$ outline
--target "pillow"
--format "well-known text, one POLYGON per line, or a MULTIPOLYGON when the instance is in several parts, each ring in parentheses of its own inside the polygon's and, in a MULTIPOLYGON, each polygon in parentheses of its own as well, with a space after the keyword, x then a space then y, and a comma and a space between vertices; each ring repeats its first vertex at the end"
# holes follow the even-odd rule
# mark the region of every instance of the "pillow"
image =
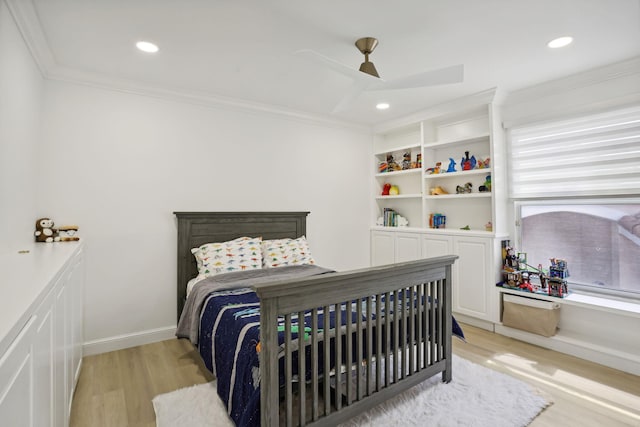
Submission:
POLYGON ((223 242, 208 243, 196 248, 190 249, 197 262, 198 273, 197 280, 214 275, 228 272, 258 269, 262 269, 262 257, 260 244, 261 238, 243 237, 229 241, 223 242))
POLYGON ((309 249, 305 236, 295 239, 279 239, 262 241, 261 245, 263 257, 263 268, 271 268, 287 266, 310 264, 315 264, 309 249))

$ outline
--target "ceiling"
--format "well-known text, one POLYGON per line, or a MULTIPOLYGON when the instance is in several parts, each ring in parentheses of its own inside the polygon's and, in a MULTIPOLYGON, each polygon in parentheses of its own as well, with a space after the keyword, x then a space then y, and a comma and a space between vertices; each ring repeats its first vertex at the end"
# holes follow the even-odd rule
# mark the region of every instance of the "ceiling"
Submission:
POLYGON ((244 102, 261 107, 269 106, 361 124, 372 124, 400 117, 442 102, 495 87, 511 91, 637 56, 640 52, 640 0, 408 0, 391 2, 387 0, 327 0, 314 2, 303 0, 31 0, 35 18, 31 22, 44 37, 43 49, 50 58, 48 73, 55 76, 73 75, 88 79, 191 94, 223 102, 244 102), (457 64, 465 64, 464 82, 426 88, 364 92, 344 111, 331 115, 333 109, 354 84, 352 79, 294 52, 310 49, 357 69, 364 58, 354 45, 355 40, 366 35, 379 38, 379 45, 370 58, 384 79, 392 79, 457 64), (160 51, 154 55, 140 53, 133 45, 138 40, 149 40, 159 45, 160 51), (549 49, 545 43, 562 35, 573 35, 574 43, 562 49, 549 49), (375 110, 375 103, 387 101, 392 107, 385 111, 375 110))

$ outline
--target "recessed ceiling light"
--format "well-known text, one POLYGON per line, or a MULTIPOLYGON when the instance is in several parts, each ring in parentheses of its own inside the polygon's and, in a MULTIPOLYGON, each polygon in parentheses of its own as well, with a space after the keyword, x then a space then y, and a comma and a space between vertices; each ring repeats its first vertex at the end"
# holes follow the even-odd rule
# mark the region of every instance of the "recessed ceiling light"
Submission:
POLYGON ((568 36, 563 36, 550 41, 547 45, 550 48, 560 48, 568 45, 572 43, 573 39, 572 37, 568 36))
POLYGON ((376 106, 377 109, 380 110, 385 110, 389 108, 391 106, 387 103, 378 103, 376 106))
POLYGON ((159 51, 159 47, 155 44, 150 42, 144 41, 140 41, 136 43, 136 47, 140 50, 144 52, 151 53, 155 53, 159 51))

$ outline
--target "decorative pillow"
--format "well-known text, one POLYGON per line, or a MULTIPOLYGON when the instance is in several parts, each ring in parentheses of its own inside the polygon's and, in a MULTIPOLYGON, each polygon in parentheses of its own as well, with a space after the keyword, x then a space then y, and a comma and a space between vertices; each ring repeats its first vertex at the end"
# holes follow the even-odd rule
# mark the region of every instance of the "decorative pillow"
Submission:
POLYGON ((196 279, 200 280, 205 277, 228 272, 239 271, 262 268, 261 238, 242 237, 237 239, 225 242, 215 243, 208 243, 191 250, 196 260, 199 274, 196 279))
POLYGON ((262 241, 263 268, 269 268, 298 265, 311 264, 315 264, 309 249, 305 236, 295 239, 279 239, 262 241))

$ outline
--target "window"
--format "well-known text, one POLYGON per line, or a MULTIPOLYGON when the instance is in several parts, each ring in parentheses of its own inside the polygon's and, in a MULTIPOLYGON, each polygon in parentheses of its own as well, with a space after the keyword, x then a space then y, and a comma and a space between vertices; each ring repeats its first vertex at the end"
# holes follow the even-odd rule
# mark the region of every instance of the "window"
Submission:
POLYGON ((640 106, 574 119, 520 127, 509 131, 509 152, 510 196, 516 204, 519 227, 517 231, 517 251, 526 253, 528 265, 548 267, 550 258, 563 258, 568 262, 570 288, 640 297, 640 106))
POLYGON ((572 289, 583 289, 605 293, 616 293, 640 296, 640 200, 620 200, 615 203, 605 200, 590 200, 571 203, 561 202, 530 202, 518 204, 520 220, 520 251, 526 253, 528 264, 535 266, 539 264, 548 267, 550 258, 561 258, 567 260, 569 273, 567 280, 572 289))

